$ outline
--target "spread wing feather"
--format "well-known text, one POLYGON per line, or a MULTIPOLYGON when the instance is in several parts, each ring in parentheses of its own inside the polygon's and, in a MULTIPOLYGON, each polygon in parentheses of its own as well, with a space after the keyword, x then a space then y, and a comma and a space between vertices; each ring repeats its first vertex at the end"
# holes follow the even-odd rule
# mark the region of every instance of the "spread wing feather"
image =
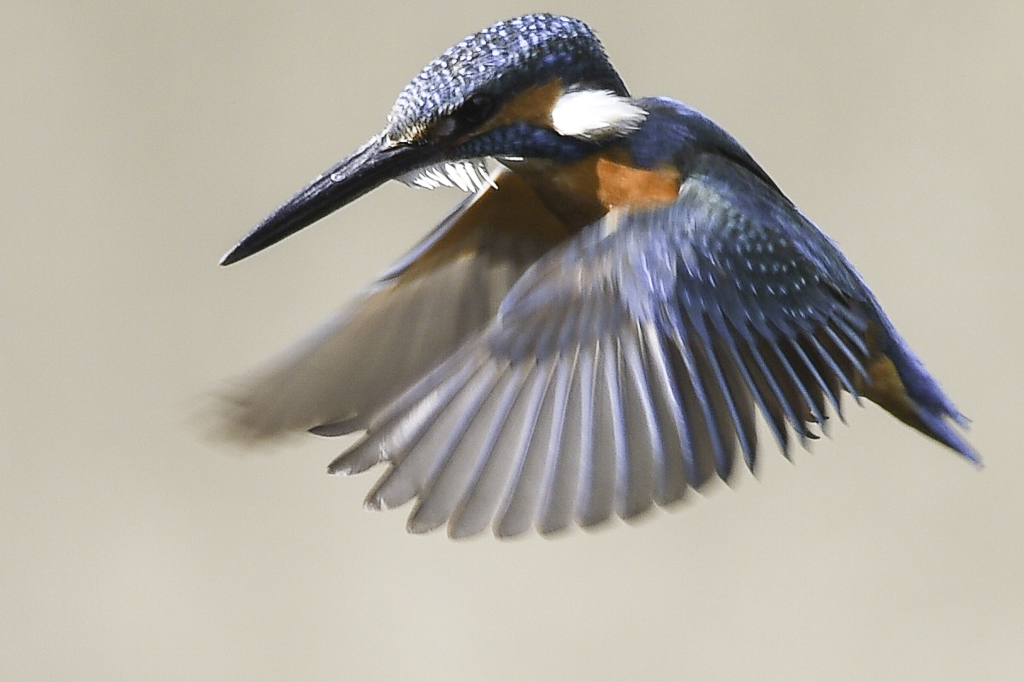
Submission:
POLYGON ((336 316, 227 395, 227 434, 242 439, 267 438, 290 431, 311 429, 322 435, 338 435, 366 428, 369 418, 457 349, 493 317, 501 301, 526 269, 567 234, 559 222, 550 215, 517 177, 506 171, 493 179, 498 189, 487 187, 461 204, 423 241, 336 316))
POLYGON ((367 500, 371 507, 393 507, 417 499, 408 526, 414 533, 447 524, 452 536, 473 535, 490 526, 500 536, 597 524, 615 515, 629 520, 656 505, 670 505, 715 477, 729 479, 738 452, 752 468, 758 453, 754 411, 761 411, 782 451, 789 452, 789 430, 805 443, 826 420, 829 407, 840 414, 842 391, 858 396, 877 351, 868 345, 869 331, 883 320, 871 294, 831 242, 772 187, 728 160, 709 156, 698 162, 673 205, 644 212, 614 212, 540 258, 513 286, 488 324, 469 336, 457 351, 370 418, 365 437, 330 466, 333 473, 355 473, 383 461, 389 468, 367 500))
POLYGON ((763 177, 726 158, 709 153, 697 159, 672 205, 641 211, 616 211, 572 236, 516 175, 506 173, 454 211, 429 237, 331 322, 232 395, 229 419, 237 435, 254 439, 303 428, 328 436, 365 429, 364 437, 329 466, 332 473, 354 474, 385 462, 387 470, 367 498, 368 507, 395 507, 415 500, 408 527, 418 533, 447 524, 450 535, 463 538, 491 528, 500 537, 598 524, 614 516, 633 519, 653 507, 671 505, 714 478, 729 479, 739 454, 752 470, 759 452, 754 415, 760 411, 781 451, 789 455, 791 432, 803 445, 827 424, 829 408, 842 418, 842 393, 870 398, 910 425, 976 461, 976 456, 949 421, 965 421, 892 327, 868 289, 835 246, 763 177))

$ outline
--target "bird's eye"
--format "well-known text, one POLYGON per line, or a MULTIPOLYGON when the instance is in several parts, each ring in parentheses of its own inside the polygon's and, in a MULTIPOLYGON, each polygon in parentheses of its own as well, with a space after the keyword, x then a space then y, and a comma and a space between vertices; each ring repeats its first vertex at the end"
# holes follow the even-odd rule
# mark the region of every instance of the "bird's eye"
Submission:
POLYGON ((459 109, 456 114, 462 124, 468 126, 474 126, 483 122, 489 117, 492 112, 494 104, 493 99, 487 95, 477 94, 469 98, 459 109))
POLYGON ((493 112, 494 106, 494 101, 490 96, 478 94, 471 97, 457 109, 448 116, 437 120, 426 134, 427 139, 435 141, 446 140, 467 133, 488 119, 493 112))

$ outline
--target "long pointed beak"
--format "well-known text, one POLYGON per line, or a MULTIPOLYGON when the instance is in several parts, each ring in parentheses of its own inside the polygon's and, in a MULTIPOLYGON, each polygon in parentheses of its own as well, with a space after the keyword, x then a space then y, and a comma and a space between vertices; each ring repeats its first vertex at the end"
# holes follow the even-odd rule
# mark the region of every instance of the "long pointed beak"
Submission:
POLYGON ((385 182, 413 169, 433 151, 429 146, 397 145, 390 142, 380 133, 348 157, 320 176, 270 215, 237 243, 220 261, 220 265, 229 265, 256 253, 299 231, 372 190, 385 182))

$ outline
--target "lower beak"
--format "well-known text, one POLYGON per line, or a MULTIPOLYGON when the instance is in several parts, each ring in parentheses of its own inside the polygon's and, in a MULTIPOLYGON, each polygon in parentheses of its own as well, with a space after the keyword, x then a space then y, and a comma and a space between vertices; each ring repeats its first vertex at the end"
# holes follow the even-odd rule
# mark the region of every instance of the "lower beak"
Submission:
POLYGON ((430 152, 430 147, 410 145, 394 145, 382 134, 375 137, 348 157, 320 176, 270 215, 237 243, 220 261, 220 265, 229 265, 256 253, 299 231, 379 186, 385 181, 395 178, 420 166, 430 152))

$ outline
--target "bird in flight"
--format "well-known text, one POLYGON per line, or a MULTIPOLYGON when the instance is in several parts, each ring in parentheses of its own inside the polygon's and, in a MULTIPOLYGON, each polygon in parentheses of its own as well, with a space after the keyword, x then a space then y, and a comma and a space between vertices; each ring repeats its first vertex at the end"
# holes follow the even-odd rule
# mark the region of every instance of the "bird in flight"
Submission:
POLYGON ((831 411, 842 416, 841 394, 868 399, 920 432, 977 463, 980 459, 958 431, 968 423, 903 340, 865 283, 832 241, 804 216, 737 141, 703 114, 673 98, 632 98, 592 30, 578 19, 534 13, 494 24, 446 50, 401 91, 382 131, 271 214, 223 257, 222 265, 238 262, 309 225, 391 179, 422 187, 457 186, 470 194, 421 241, 320 329, 240 384, 227 400, 228 429, 238 438, 257 440, 305 430, 327 436, 362 432, 362 437, 328 466, 331 473, 354 474, 383 463, 387 469, 366 500, 370 508, 391 508, 416 500, 408 530, 422 533, 446 524, 451 537, 471 536, 489 528, 502 537, 636 517, 655 505, 670 505, 714 478, 728 479, 739 455, 752 470, 758 453, 757 413, 782 452, 816 437, 831 411))

